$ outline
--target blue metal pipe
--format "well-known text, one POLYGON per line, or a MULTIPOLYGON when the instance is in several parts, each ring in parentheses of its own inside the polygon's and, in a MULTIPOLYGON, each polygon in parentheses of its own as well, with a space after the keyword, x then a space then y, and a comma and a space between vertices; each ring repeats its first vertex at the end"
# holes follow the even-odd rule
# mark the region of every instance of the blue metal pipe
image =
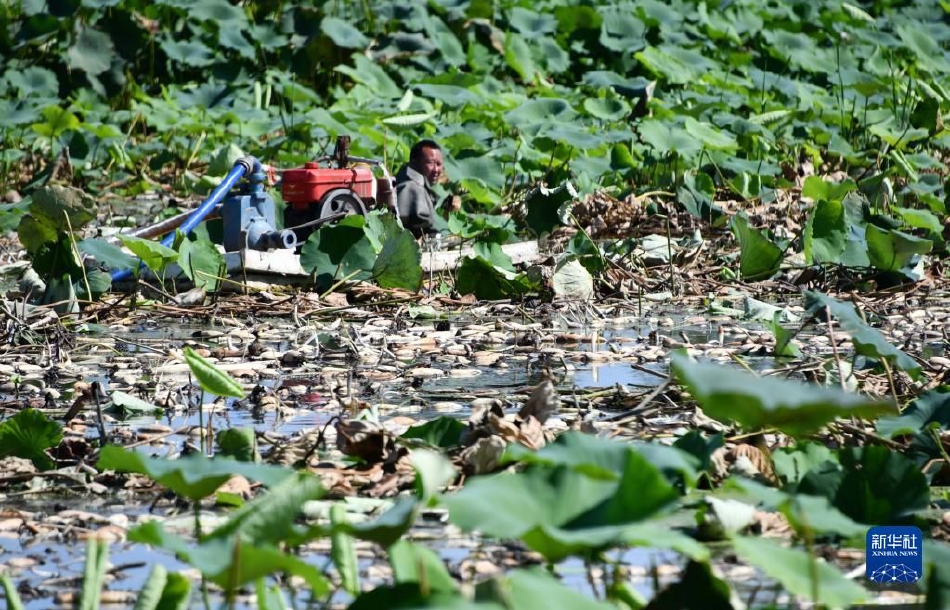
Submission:
MULTIPOLYGON (((258 159, 249 156, 238 159, 230 171, 208 197, 185 221, 179 228, 185 235, 189 234, 214 208, 243 176, 249 172, 260 171, 261 165, 258 159)), ((127 279, 133 275, 133 269, 116 269, 110 274, 113 282, 127 279)), ((176 238, 174 231, 164 238, 161 243, 163 246, 170 247, 176 238)))

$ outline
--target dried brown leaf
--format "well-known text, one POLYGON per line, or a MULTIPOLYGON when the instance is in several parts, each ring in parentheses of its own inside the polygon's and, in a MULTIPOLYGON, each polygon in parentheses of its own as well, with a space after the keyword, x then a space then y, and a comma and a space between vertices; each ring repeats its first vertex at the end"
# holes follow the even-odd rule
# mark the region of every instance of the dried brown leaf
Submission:
POLYGON ((551 415, 557 413, 560 408, 561 402, 560 396, 550 378, 546 378, 534 388, 528 400, 519 412, 518 417, 523 421, 527 421, 532 417, 543 425, 551 415))
POLYGON ((384 461, 391 456, 395 444, 388 432, 379 424, 364 420, 339 420, 336 425, 337 436, 336 441, 337 448, 346 455, 360 458, 369 463, 374 463, 384 461))
POLYGON ((487 436, 478 440, 472 445, 466 448, 459 454, 458 459, 461 464, 461 470, 467 475, 475 475, 489 473, 495 470, 498 466, 506 445, 505 441, 497 436, 487 436))

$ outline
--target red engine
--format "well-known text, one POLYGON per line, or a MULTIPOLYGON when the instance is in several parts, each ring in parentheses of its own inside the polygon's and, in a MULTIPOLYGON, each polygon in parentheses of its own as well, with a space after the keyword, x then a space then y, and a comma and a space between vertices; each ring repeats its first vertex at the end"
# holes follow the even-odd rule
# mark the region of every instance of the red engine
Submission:
POLYGON ((281 194, 287 206, 284 215, 284 226, 295 230, 300 244, 318 225, 352 214, 364 215, 373 208, 396 209, 394 179, 380 162, 371 159, 351 158, 348 154, 348 141, 339 140, 333 156, 322 160, 335 162, 337 167, 321 167, 319 161, 308 162, 301 168, 283 170, 281 178, 281 194), (380 169, 382 176, 376 176, 373 170, 374 166, 380 169))
POLYGON ((306 162, 303 168, 284 170, 282 177, 281 191, 284 201, 297 210, 309 209, 334 190, 345 189, 361 199, 365 203, 376 202, 379 188, 377 179, 369 167, 356 167, 343 169, 321 168, 317 162, 306 162))

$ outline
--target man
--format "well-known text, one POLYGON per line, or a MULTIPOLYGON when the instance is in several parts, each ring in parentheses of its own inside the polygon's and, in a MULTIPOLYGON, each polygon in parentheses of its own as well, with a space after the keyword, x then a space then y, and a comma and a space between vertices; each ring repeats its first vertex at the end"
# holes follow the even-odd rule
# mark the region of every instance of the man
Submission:
POLYGON ((435 216, 435 196, 431 187, 443 174, 443 154, 438 144, 431 140, 421 140, 412 147, 408 164, 403 167, 396 175, 397 208, 402 224, 418 238, 424 234, 433 232, 432 223, 435 216))

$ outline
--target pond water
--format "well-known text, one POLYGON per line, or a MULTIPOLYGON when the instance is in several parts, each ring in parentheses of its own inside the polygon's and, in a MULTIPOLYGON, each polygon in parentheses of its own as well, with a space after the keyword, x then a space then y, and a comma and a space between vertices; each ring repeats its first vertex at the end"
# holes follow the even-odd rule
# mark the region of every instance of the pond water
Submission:
MULTIPOLYGON (((639 361, 629 352, 648 350, 655 345, 656 316, 653 321, 616 328, 574 326, 568 329, 544 329, 544 333, 568 333, 583 340, 545 344, 557 357, 540 358, 541 346, 516 351, 511 345, 483 343, 472 349, 504 352, 502 358, 490 365, 478 365, 473 356, 465 360, 442 359, 428 346, 415 361, 401 364, 405 370, 417 366, 441 369, 446 374, 409 381, 401 374, 378 380, 360 377, 385 368, 361 361, 345 361, 328 349, 329 359, 306 362, 299 368, 271 367, 254 382, 275 392, 291 388, 292 409, 260 411, 230 400, 208 408, 214 397, 203 396, 205 411, 200 419, 196 409, 168 410, 164 415, 110 416, 108 432, 133 438, 140 431, 159 424, 170 430, 184 430, 210 420, 215 429, 251 427, 258 431, 290 436, 325 425, 339 412, 321 362, 335 370, 349 366, 353 372, 345 383, 352 383, 357 396, 372 404, 388 405, 378 411, 382 420, 401 415, 419 421, 442 415, 467 419, 472 398, 522 396, 549 371, 563 397, 617 387, 627 392, 644 392, 662 382, 667 373, 663 359, 639 361)), ((86 492, 60 492, 51 497, 40 489, 3 496, 3 510, 35 513, 38 520, 55 524, 54 535, 39 538, 20 528, 11 532, 0 528, 0 565, 23 562, 15 578, 22 590, 43 592, 26 605, 31 610, 54 607, 53 594, 77 589, 77 578, 81 580, 87 532, 109 523, 128 528, 153 514, 167 516, 168 507, 161 504, 153 510, 146 502, 106 490, 101 498, 86 492), (71 510, 88 512, 62 519, 63 511, 71 510), (84 523, 85 518, 95 518, 97 523, 84 523)), ((108 390, 165 387, 186 381, 181 372, 157 373, 168 349, 187 342, 206 343, 209 348, 242 347, 253 338, 244 333, 240 342, 221 334, 220 324, 163 323, 147 320, 123 330, 96 328, 81 336, 73 361, 85 382, 98 381, 108 390), (216 339, 206 342, 210 330, 216 339), (140 370, 136 361, 148 363, 140 370)), ((458 534, 437 524, 421 523, 409 534, 436 550, 453 570, 459 571, 476 556, 499 562, 507 550, 504 545, 458 534)), ((138 591, 156 561, 173 571, 187 568, 170 554, 117 540, 110 548, 110 562, 115 568, 112 590, 138 591)), ((656 576, 673 576, 680 561, 676 554, 641 548, 617 550, 613 559, 631 568, 631 585, 649 599, 656 576)), ((716 322, 685 323, 693 312, 676 312, 675 333, 682 341, 704 345, 721 338, 716 322)), ((307 344, 285 322, 275 321, 261 347, 279 355, 307 344)), ((557 573, 570 585, 589 594, 596 579, 580 561, 570 560, 557 566, 557 573)), ((365 584, 387 576, 375 572, 374 552, 367 547, 360 551, 365 584)), ((175 452, 185 440, 197 440, 184 434, 164 438, 165 448, 145 445, 141 450, 153 453, 175 452)), ((60 377, 59 389, 68 400, 74 376, 60 377)), ((323 566, 327 556, 319 550, 307 553, 308 560, 323 566)), ((464 319, 450 321, 452 329, 465 329, 472 321, 464 319)), ((96 439, 95 426, 89 425, 87 438, 96 439)), ((413 335, 424 339, 427 331, 413 335)), ((668 325, 665 335, 675 331, 668 325)))

